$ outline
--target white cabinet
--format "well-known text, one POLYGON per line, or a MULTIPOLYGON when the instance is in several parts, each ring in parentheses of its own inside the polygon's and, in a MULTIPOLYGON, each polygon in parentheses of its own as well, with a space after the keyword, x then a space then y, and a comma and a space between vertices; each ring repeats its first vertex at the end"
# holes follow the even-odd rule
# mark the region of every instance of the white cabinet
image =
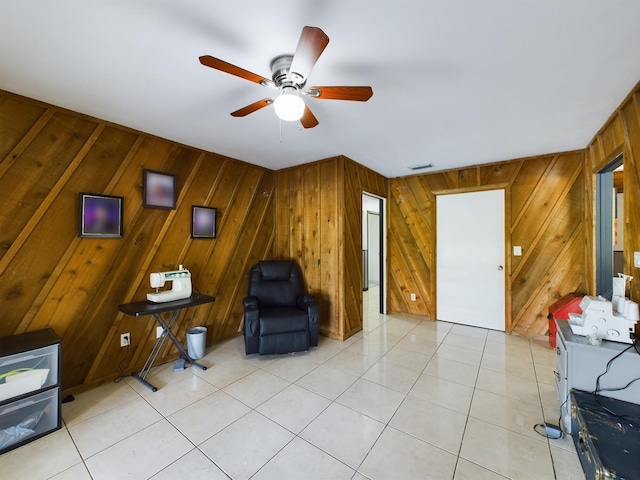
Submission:
POLYGON ((0 338, 0 454, 32 441, 60 428, 61 424, 60 340, 51 328, 27 333, 0 338))
POLYGON ((571 407, 570 390, 575 389, 590 392, 596 391, 600 395, 640 404, 640 355, 633 345, 615 342, 605 341, 599 346, 593 346, 588 343, 585 337, 573 334, 567 321, 557 321, 556 346, 556 358, 555 383, 556 395, 561 405, 561 414, 566 433, 571 433, 571 407))

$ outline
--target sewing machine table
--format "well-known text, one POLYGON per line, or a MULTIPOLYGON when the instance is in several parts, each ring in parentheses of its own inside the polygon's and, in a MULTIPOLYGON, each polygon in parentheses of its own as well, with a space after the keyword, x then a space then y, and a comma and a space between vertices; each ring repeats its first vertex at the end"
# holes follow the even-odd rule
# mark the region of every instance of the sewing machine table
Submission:
POLYGON ((137 317, 149 315, 153 315, 155 319, 163 329, 163 333, 157 340, 145 364, 140 372, 133 375, 153 391, 157 391, 157 388, 148 382, 146 380, 156 358, 162 348, 168 336, 180 352, 183 359, 191 364, 206 370, 206 367, 198 363, 189 356, 188 352, 175 336, 171 329, 175 323, 181 311, 184 309, 215 301, 214 297, 202 294, 195 294, 188 298, 160 303, 156 303, 149 301, 144 301, 118 305, 118 308, 122 313, 137 317), (170 312, 169 318, 166 321, 161 314, 165 312, 170 312))

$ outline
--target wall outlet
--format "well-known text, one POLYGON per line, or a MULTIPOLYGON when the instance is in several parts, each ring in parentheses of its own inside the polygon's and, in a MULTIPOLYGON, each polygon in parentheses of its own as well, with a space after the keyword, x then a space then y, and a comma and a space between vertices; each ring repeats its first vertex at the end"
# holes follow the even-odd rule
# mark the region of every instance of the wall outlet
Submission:
POLYGON ((414 301, 415 303, 416 299, 416 295, 415 293, 411 293, 410 296, 411 301, 414 301))
POLYGON ((522 247, 520 246, 513 246, 513 255, 516 256, 522 256, 522 247))
POLYGON ((156 329, 156 338, 160 338, 162 335, 164 331, 163 327, 161 326, 157 326, 156 329))
POLYGON ((634 252, 634 267, 639 268, 640 268, 640 252, 634 252))
POLYGON ((125 333, 120 335, 120 346, 123 347, 130 345, 131 340, 130 333, 125 333))

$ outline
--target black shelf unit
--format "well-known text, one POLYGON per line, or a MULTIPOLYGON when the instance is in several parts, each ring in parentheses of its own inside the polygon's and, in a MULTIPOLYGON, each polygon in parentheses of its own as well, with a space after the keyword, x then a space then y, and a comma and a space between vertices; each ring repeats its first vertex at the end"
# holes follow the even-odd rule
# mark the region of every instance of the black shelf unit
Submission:
POLYGON ((61 362, 60 339, 51 328, 0 338, 0 455, 44 436, 61 428, 61 362))

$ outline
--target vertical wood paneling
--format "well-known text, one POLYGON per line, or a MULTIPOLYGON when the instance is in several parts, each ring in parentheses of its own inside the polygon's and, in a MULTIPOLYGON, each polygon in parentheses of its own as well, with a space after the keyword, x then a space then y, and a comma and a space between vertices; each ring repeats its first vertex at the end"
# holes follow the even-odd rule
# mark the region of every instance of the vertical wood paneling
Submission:
POLYGON ((279 251, 285 258, 291 258, 291 237, 289 233, 290 228, 289 224, 292 214, 291 210, 290 189, 290 176, 286 172, 276 175, 275 194, 278 201, 275 207, 276 213, 275 223, 281 228, 276 228, 275 237, 276 239, 271 258, 274 258, 279 255, 279 251), (284 207, 281 208, 277 205, 281 203, 284 207))
POLYGON ((321 333, 334 338, 344 339, 362 329, 362 248, 361 199, 363 190, 386 198, 387 192, 387 180, 382 176, 344 157, 338 157, 279 171, 276 175, 278 198, 276 210, 276 236, 278 245, 275 257, 296 259, 303 269, 308 290, 317 296, 321 310, 321 333), (282 232, 287 229, 289 233, 288 237, 282 232))
POLYGON ((640 87, 633 94, 622 110, 621 115, 623 121, 624 141, 623 152, 624 172, 624 257, 624 268, 626 273, 635 278, 631 283, 631 298, 637 301, 640 296, 640 282, 634 281, 640 278, 640 269, 634 266, 633 256, 635 251, 640 251, 640 87))
POLYGON ((321 329, 324 334, 336 338, 341 338, 343 334, 339 306, 342 301, 339 295, 342 283, 342 272, 340 268, 340 260, 341 260, 339 239, 341 235, 341 214, 339 184, 340 179, 338 162, 333 161, 319 163, 320 171, 320 210, 321 235, 322 239, 320 257, 321 273, 319 285, 309 285, 309 291, 317 296, 321 310, 321 329))
POLYGON ((479 185, 479 170, 476 166, 472 168, 468 168, 457 170, 457 184, 459 188, 472 187, 479 185))
POLYGON ((600 130, 586 149, 586 157, 587 173, 584 179, 589 186, 584 202, 588 207, 585 216, 585 224, 587 225, 586 254, 590 261, 589 276, 589 291, 595 294, 595 215, 594 182, 595 174, 622 153, 624 168, 623 176, 624 194, 624 219, 619 225, 624 229, 624 273, 634 277, 631 286, 630 296, 637 300, 640 296, 640 283, 634 280, 640 277, 640 269, 633 266, 633 252, 640 251, 640 82, 634 88, 616 111, 611 116, 609 120, 600 130))
POLYGON ((289 195, 289 199, 291 203, 289 208, 290 214, 289 223, 290 250, 288 257, 296 260, 301 267, 304 267, 304 235, 303 235, 305 215, 304 208, 304 191, 303 170, 301 169, 294 169, 290 171, 291 175, 289 179, 290 190, 289 195))
POLYGON ((302 166, 303 182, 303 198, 304 222, 302 226, 302 237, 304 241, 302 263, 302 267, 305 283, 311 285, 319 285, 321 277, 320 259, 321 247, 321 239, 320 216, 321 208, 319 191, 320 193, 321 180, 319 176, 320 166, 319 162, 302 166))
POLYGON ((339 231, 340 219, 337 213, 342 210, 343 193, 339 186, 338 167, 340 160, 336 158, 282 170, 276 173, 276 179, 278 196, 276 210, 276 236, 279 240, 276 257, 294 259, 302 269, 307 290, 316 296, 320 306, 321 316, 321 333, 336 338, 341 338, 343 323, 341 272, 338 267, 343 258, 339 241, 339 231))
MULTIPOLYGON (((176 268, 181 263, 192 271, 194 288, 216 296, 216 303, 189 310, 179 318, 176 327, 180 339, 189 325, 208 325, 208 344, 237 334, 242 315, 241 299, 245 295, 249 263, 266 256, 274 247, 274 172, 161 139, 0 91, 0 193, 3 205, 0 216, 0 302, 3 308, 0 336, 51 327, 62 337, 63 390, 71 393, 119 376, 121 366, 126 373, 140 369, 155 340, 155 325, 151 317, 133 318, 118 313, 117 304, 144 299, 149 290, 149 272, 176 268), (124 196, 124 239, 82 239, 77 236, 78 195, 80 191, 124 196), (144 168, 175 174, 179 201, 175 210, 142 208, 142 172, 144 168), (209 206, 218 208, 218 237, 214 239, 191 239, 190 232, 191 205, 209 206), (130 349, 119 348, 119 334, 130 331, 133 343, 130 349)), ((158 361, 177 357, 175 349, 168 344, 158 361)))

